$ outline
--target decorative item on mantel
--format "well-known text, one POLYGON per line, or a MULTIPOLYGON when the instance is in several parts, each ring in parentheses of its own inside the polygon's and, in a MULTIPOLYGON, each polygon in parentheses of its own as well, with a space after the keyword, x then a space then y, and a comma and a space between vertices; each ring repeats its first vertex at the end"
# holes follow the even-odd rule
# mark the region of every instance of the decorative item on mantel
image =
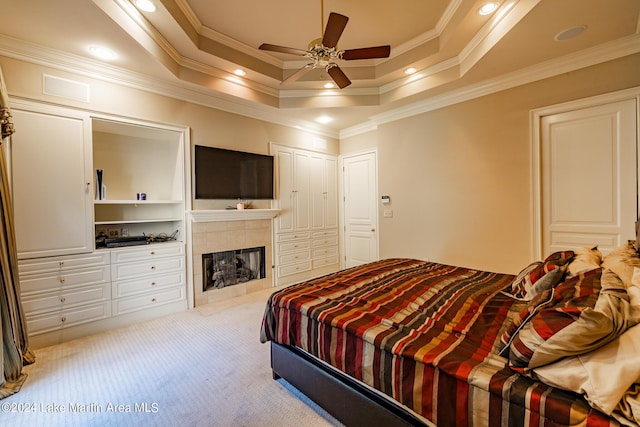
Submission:
POLYGON ((252 207, 253 201, 243 201, 239 199, 238 200, 236 206, 227 206, 226 210, 239 210, 252 209, 252 207))

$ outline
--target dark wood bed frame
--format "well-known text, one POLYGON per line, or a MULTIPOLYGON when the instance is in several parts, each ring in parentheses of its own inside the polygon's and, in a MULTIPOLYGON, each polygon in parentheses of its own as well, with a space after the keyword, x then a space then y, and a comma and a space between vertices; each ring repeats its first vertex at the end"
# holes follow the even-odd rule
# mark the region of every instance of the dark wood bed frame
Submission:
POLYGON ((341 422, 347 426, 368 425, 401 426, 427 426, 423 421, 401 406, 373 391, 347 375, 330 367, 297 348, 271 342, 271 365, 274 379, 284 379, 293 386, 341 422))

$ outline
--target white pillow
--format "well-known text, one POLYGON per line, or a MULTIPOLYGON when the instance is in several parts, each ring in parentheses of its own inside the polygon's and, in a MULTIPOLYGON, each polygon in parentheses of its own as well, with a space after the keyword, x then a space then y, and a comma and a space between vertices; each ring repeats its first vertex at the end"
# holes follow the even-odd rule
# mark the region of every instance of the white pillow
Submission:
POLYGON ((640 268, 634 266, 633 274, 631 282, 631 286, 627 287, 627 292, 629 296, 631 305, 635 307, 640 307, 640 268))
POLYGON ((611 416, 611 414, 631 386, 635 383, 640 383, 640 364, 638 360, 640 353, 640 324, 629 329, 612 342, 591 352, 576 356, 566 358, 546 366, 535 368, 534 373, 539 380, 550 385, 583 394, 589 403, 594 407, 611 416))

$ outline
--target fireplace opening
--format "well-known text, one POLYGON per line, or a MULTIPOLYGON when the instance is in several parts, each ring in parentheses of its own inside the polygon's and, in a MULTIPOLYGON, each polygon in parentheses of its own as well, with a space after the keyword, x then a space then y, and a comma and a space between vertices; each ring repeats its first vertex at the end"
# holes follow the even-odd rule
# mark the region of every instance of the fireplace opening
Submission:
POLYGON ((221 252, 202 254, 203 270, 203 291, 218 289, 253 280, 265 278, 265 247, 250 248, 225 251, 221 252))

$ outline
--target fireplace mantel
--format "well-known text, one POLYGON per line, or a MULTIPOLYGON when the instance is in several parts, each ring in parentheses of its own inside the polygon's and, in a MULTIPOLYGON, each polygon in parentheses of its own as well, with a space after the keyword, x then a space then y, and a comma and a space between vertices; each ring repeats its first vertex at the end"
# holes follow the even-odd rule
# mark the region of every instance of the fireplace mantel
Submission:
POLYGON ((246 209, 242 210, 230 209, 225 209, 223 210, 194 210, 187 213, 192 222, 234 221, 235 220, 251 220, 270 219, 276 217, 280 209, 246 209))

